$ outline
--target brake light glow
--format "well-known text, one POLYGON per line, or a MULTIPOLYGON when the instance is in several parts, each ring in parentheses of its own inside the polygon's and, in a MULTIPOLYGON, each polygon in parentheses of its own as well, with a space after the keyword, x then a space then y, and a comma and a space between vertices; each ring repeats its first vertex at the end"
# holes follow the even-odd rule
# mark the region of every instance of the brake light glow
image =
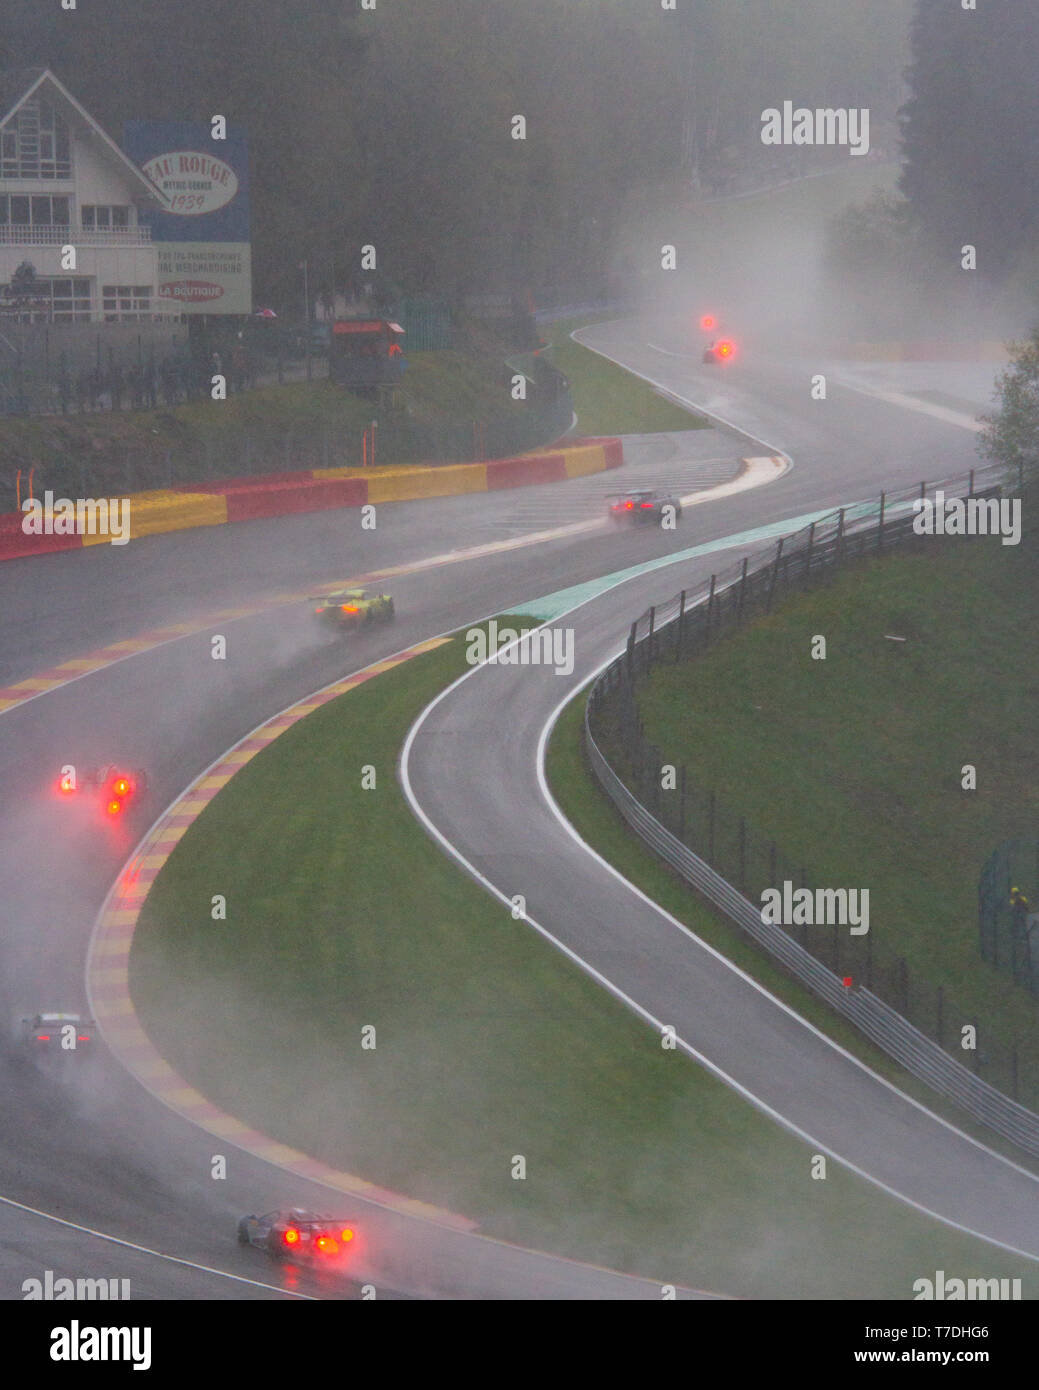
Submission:
POLYGON ((90 1041, 90 1035, 77 1035, 77 1041, 90 1041))
POLYGON ((346 613, 355 613, 359 611, 358 607, 354 605, 342 605, 340 610, 346 613))
POLYGON ((39 1041, 50 1042, 50 1035, 36 1035, 36 1040, 39 1041))
POLYGON ((723 341, 717 344, 716 353, 719 357, 727 357, 732 355, 733 351, 733 344, 728 341, 723 341))
POLYGON ((114 781, 112 789, 115 795, 119 797, 124 797, 131 791, 131 785, 129 780, 124 777, 119 777, 114 781))
POLYGON ((123 802, 118 798, 111 798, 106 805, 106 810, 109 815, 114 817, 120 814, 123 808, 123 802))
POLYGON ((634 503, 629 500, 625 505, 626 509, 634 509, 634 503))
POLYGON ((644 502, 640 504, 640 509, 652 509, 654 503, 648 502, 644 502))
POLYGON ((333 1236, 325 1235, 320 1235, 316 1241, 316 1246, 319 1251, 324 1254, 333 1254, 338 1252, 338 1243, 333 1236))
POLYGON ((354 1231, 350 1228, 344 1228, 340 1233, 341 1240, 345 1243, 352 1241, 354 1237, 354 1231))
POLYGON ((74 793, 76 789, 74 777, 70 774, 65 774, 59 780, 58 786, 61 793, 67 795, 74 793))
POLYGON ((716 318, 708 313, 700 318, 700 325, 703 330, 708 331, 716 327, 716 318))
POLYGON ((315 614, 321 614, 326 610, 325 606, 320 606, 314 609, 315 614))
POLYGON ((293 1246, 299 1243, 300 1237, 300 1232, 295 1228, 290 1227, 285 1230, 283 1234, 283 1243, 289 1246, 293 1246))

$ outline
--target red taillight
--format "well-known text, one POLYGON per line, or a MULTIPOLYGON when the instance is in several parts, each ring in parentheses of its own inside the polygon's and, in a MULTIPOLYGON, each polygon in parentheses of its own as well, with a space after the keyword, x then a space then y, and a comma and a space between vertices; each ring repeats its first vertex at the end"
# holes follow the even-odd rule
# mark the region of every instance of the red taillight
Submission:
POLYGON ((708 314, 701 317, 700 321, 700 325, 703 330, 708 331, 712 329, 716 326, 716 320, 713 315, 708 314))
POLYGON ((323 606, 315 608, 315 614, 321 615, 327 609, 323 606))
POLYGON ((726 357, 732 355, 733 351, 733 344, 727 341, 723 341, 718 344, 716 348, 716 354, 721 357, 726 357))
POLYGON ((357 613, 359 610, 357 606, 351 605, 341 605, 341 611, 345 613, 357 613))
POLYGON ((77 1041, 90 1041, 90 1035, 77 1035, 77 1041))
POLYGON ((121 800, 117 798, 113 798, 108 801, 106 808, 107 814, 114 817, 120 814, 123 808, 123 804, 121 800))
POLYGON ((354 1237, 354 1231, 350 1228, 344 1228, 340 1233, 341 1240, 345 1243, 352 1241, 354 1237))
POLYGON ((76 789, 74 779, 69 775, 65 775, 59 779, 58 787, 60 792, 65 795, 69 795, 74 793, 76 789))
POLYGON ((321 1235, 317 1237, 315 1244, 318 1251, 323 1254, 333 1254, 338 1252, 338 1244, 334 1237, 327 1235, 321 1235))
POLYGON ((634 509, 634 503, 629 500, 625 505, 625 509, 634 509))
POLYGON ((300 1232, 295 1228, 287 1228, 283 1233, 283 1242, 288 1246, 293 1246, 299 1243, 300 1237, 300 1232))
POLYGON ((652 509, 654 503, 650 502, 645 502, 640 505, 640 509, 652 509))
POLYGON ((36 1035, 36 1040, 39 1041, 50 1042, 50 1035, 36 1035))
POLYGON ((131 784, 129 780, 124 777, 119 777, 114 782, 111 789, 116 797, 125 797, 131 790, 131 784))

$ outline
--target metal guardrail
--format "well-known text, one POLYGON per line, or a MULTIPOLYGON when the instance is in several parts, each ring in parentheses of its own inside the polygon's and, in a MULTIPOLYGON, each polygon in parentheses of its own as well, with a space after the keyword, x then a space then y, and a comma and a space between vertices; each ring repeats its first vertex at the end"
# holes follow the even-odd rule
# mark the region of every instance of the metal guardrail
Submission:
MULTIPOLYGON (((846 559, 896 549, 913 537, 912 501, 941 489, 947 497, 998 496, 1006 471, 994 466, 972 471, 967 479, 949 480, 844 509, 820 519, 797 535, 780 538, 775 547, 743 560, 693 592, 684 591, 668 603, 650 610, 633 624, 627 648, 593 683, 585 706, 584 747, 593 775, 630 829, 687 882, 792 973, 905 1068, 997 1132, 1039 1156, 1039 1116, 964 1065, 868 986, 830 967, 781 925, 763 922, 761 911, 732 883, 672 830, 631 790, 605 756, 592 729, 604 701, 612 695, 627 704, 639 744, 644 742, 632 696, 635 675, 656 661, 700 650, 755 611, 769 611, 780 588, 785 555, 787 567, 782 587, 820 580, 846 559)), ((771 846, 771 879, 776 880, 775 844, 771 846)), ((684 786, 680 824, 685 831, 684 786)), ((1013 1072, 1016 1087, 1016 1051, 1013 1072)))

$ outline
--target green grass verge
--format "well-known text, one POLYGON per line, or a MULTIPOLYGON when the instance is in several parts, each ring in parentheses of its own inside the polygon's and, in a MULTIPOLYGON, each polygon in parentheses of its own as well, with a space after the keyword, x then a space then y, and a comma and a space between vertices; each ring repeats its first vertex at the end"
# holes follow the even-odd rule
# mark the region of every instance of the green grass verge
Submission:
POLYGON ((552 346, 551 359, 570 381, 580 433, 592 436, 676 431, 710 427, 709 422, 699 415, 684 410, 657 393, 648 383, 574 341, 569 336, 574 329, 614 315, 560 320, 544 327, 544 333, 552 346))
POLYGON ((160 873, 144 907, 130 959, 131 992, 144 1025, 163 1055, 217 1104, 284 1142, 377 1182, 473 1216, 488 1233, 655 1277, 748 1296, 909 1298, 913 1280, 939 1269, 977 1276, 1022 1276, 1033 1287, 1033 1269, 917 1215, 832 1165, 825 1182, 810 1178, 810 1153, 680 1054, 662 1050, 658 1037, 472 882, 426 837, 402 798, 393 770, 406 730, 432 697, 464 668, 465 643, 458 640, 361 686, 302 720, 245 767, 190 828, 160 873), (227 898, 227 922, 209 918, 213 894, 227 898), (376 768, 377 789, 361 790, 364 765, 376 768), (510 1177, 516 1154, 526 1157, 526 1180, 510 1177), (376 1028, 377 1049, 362 1049, 362 1028, 376 1028))
MULTIPOLYGON (((925 551, 853 567, 828 588, 802 594, 693 663, 660 666, 639 692, 646 736, 702 790, 713 788, 764 842, 772 838, 793 863, 806 866, 809 884, 870 888, 870 932, 875 952, 906 956, 911 984, 911 1016, 931 1027, 938 985, 944 989, 946 1027, 977 1018, 980 1051, 998 1056, 1017 1040, 1022 1099, 1039 1103, 1039 1007, 1029 993, 980 959, 978 939, 977 887, 985 860, 1006 839, 1034 835, 1039 818, 1039 788, 1034 775, 1035 685, 1028 676, 1039 658, 1033 606, 1039 570, 1032 546, 1003 547, 996 539, 957 545, 935 543, 925 551), (978 790, 961 789, 961 767, 977 766, 978 790), (826 636, 827 659, 811 660, 812 635, 826 636)), ((991 1075, 996 1083, 1009 1084, 1009 1070, 991 1075)))

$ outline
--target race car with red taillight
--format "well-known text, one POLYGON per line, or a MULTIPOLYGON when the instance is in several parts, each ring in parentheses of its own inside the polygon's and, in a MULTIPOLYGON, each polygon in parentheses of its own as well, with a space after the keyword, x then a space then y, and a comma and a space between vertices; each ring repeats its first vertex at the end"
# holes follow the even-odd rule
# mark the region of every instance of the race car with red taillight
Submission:
POLYGON ((730 339, 722 339, 713 342, 705 348, 702 359, 703 363, 717 365, 732 361, 735 355, 735 345, 730 339))
POLYGON ((76 1013, 54 1012, 41 1012, 21 1020, 21 1039, 26 1048, 36 1055, 48 1056, 58 1054, 82 1054, 90 1050, 94 1036, 94 1023, 76 1013))
POLYGON ((326 597, 314 610, 319 621, 326 626, 342 631, 350 631, 392 620, 395 616, 394 603, 391 596, 373 592, 364 588, 350 588, 334 592, 326 597))
POLYGON ((302 1208, 275 1211, 262 1216, 249 1215, 241 1218, 238 1224, 238 1244, 255 1246, 275 1258, 321 1261, 334 1261, 348 1254, 355 1243, 356 1231, 351 1221, 317 1215, 302 1208))
POLYGON ((97 801, 106 817, 117 818, 132 803, 140 800, 147 792, 147 774, 143 769, 111 764, 99 767, 90 767, 80 770, 70 763, 62 768, 58 784, 59 793, 65 797, 87 796, 97 801))
POLYGON ((662 523, 669 515, 673 524, 682 516, 681 500, 674 496, 650 489, 641 489, 612 495, 607 498, 609 520, 615 524, 633 524, 649 522, 662 523))

